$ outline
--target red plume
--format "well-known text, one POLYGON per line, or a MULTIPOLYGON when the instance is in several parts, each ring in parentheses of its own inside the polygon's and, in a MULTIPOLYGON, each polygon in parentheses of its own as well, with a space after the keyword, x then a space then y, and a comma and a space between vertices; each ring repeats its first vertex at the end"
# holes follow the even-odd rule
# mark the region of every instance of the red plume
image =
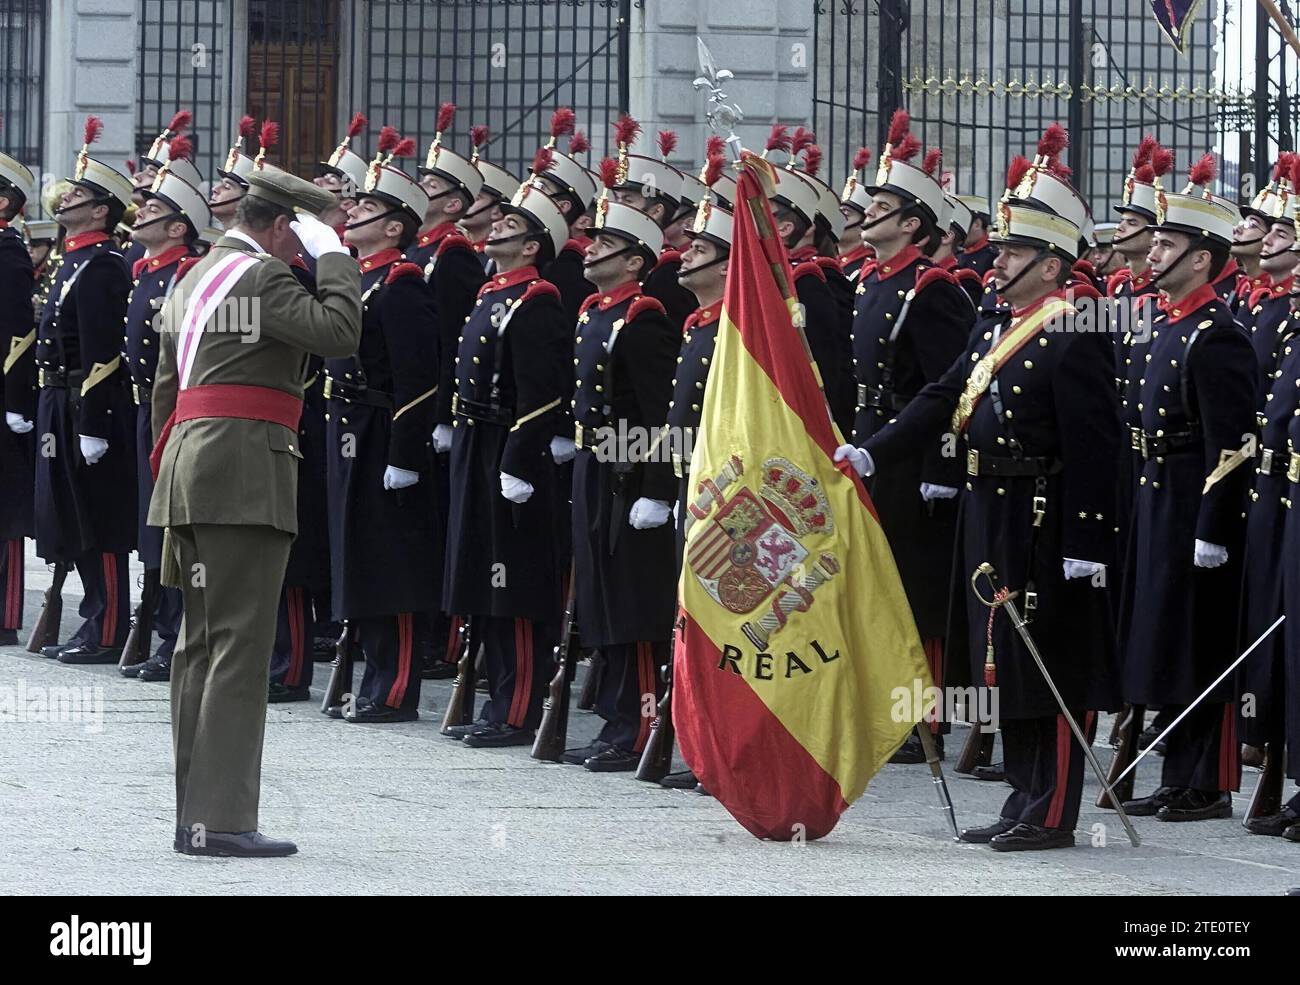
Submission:
POLYGON ((815 144, 810 144, 805 147, 803 152, 804 168, 805 173, 810 176, 814 177, 818 174, 823 157, 823 153, 820 147, 815 144))
POLYGON ((1289 173, 1290 167, 1291 153, 1283 151, 1279 155, 1274 167, 1272 174, 1272 180, 1275 184, 1283 177, 1284 173, 1289 173))
POLYGON ((1189 180, 1192 184, 1203 187, 1214 181, 1217 175, 1217 163, 1213 154, 1207 152, 1189 169, 1189 180))
POLYGON ((791 139, 787 134, 788 126, 777 123, 772 125, 765 147, 766 151, 779 150, 789 152, 791 148, 791 139))
POLYGON ((560 107, 552 113, 550 125, 550 135, 555 138, 572 133, 576 122, 576 115, 572 107, 560 107))
POLYGON ((486 144, 490 136, 490 131, 487 125, 480 124, 470 127, 470 137, 472 146, 478 148, 486 144))
POLYGON ((394 147, 391 153, 391 157, 398 158, 408 157, 415 154, 416 150, 416 141, 412 138, 408 137, 400 140, 398 144, 394 147))
POLYGON ((185 110, 180 110, 173 116, 166 129, 170 131, 174 134, 178 134, 189 127, 192 121, 193 115, 191 111, 185 110))
POLYGON ((667 158, 677 146, 678 140, 678 136, 674 131, 668 130, 660 130, 658 133, 658 145, 661 157, 667 158))
POLYGON ((1053 123, 1045 131, 1037 146, 1037 154, 1049 158, 1058 157, 1068 146, 1069 139, 1068 132, 1058 123, 1053 123))
POLYGON ((1021 155, 1017 155, 1011 160, 1008 170, 1006 180, 1006 187, 1014 191, 1031 168, 1032 162, 1021 155))
POLYGON ((454 103, 449 102, 445 102, 440 105, 438 112, 435 129, 439 133, 447 131, 451 126, 454 116, 456 107, 454 103))
POLYGON ((1072 174, 1072 169, 1058 160, 1054 159, 1048 163, 1047 170, 1050 174, 1064 182, 1068 183, 1072 174))
POLYGON ((860 147, 855 154, 853 160, 853 169, 855 172, 865 168, 870 161, 872 156, 871 150, 865 147, 860 147))
POLYGON ((815 143, 815 134, 811 131, 801 126, 796 128, 791 140, 789 152, 792 157, 796 157, 802 154, 805 149, 815 143))
POLYGON ((722 154, 713 154, 708 157, 704 171, 700 181, 707 186, 711 188, 721 175, 725 163, 725 159, 722 154))
POLYGON ((628 114, 624 114, 614 123, 614 135, 616 143, 629 147, 634 144, 642 129, 640 124, 628 114))
POLYGON ((542 147, 536 153, 532 163, 531 170, 533 174, 539 175, 545 173, 551 168, 554 158, 554 150, 548 147, 542 147))
POLYGON ((1134 173, 1135 181, 1142 182, 1148 184, 1153 184, 1155 177, 1154 169, 1151 164, 1147 163, 1138 167, 1134 173))
POLYGON ((133 176, 137 173, 137 164, 135 160, 128 158, 125 162, 129 174, 133 176))
POLYGON ((273 147, 278 143, 280 128, 278 123, 270 121, 264 121, 261 127, 259 137, 259 144, 261 149, 265 151, 273 147))
POLYGON ((1132 165, 1133 171, 1137 170, 1150 162, 1153 152, 1158 145, 1155 137, 1151 135, 1144 135, 1141 140, 1133 158, 1132 165))
POLYGON ((1300 188, 1300 155, 1293 154, 1289 170, 1290 178, 1293 189, 1300 188))
POLYGON ((192 141, 186 136, 178 135, 171 140, 168 145, 169 159, 171 161, 192 159, 193 149, 192 141))
POLYGON ((900 143, 892 147, 891 156, 893 160, 906 162, 912 159, 920 151, 921 143, 918 137, 907 132, 900 143))
POLYGON ((1159 177, 1169 174, 1173 170, 1174 159, 1172 151, 1162 146, 1158 146, 1152 151, 1151 164, 1154 176, 1159 177))
POLYGON ((940 148, 931 148, 926 154, 923 160, 922 169, 929 176, 934 177, 938 169, 942 159, 942 152, 940 148))
POLYGON ((401 140, 400 134, 395 127, 389 126, 383 126, 381 129, 378 142, 378 150, 380 154, 387 154, 395 149, 401 140))
POLYGON ((902 141, 910 126, 910 117, 906 110, 899 108, 892 115, 888 133, 887 141, 890 145, 895 145, 902 141))
POLYGON ((607 157, 601 160, 599 167, 599 173, 602 184, 607 188, 614 188, 617 183, 618 162, 617 159, 607 157))
POLYGON ((349 139, 358 135, 368 125, 368 119, 360 112, 356 112, 352 118, 347 129, 347 136, 349 139))
POLYGON ((705 155, 707 159, 724 152, 725 142, 723 138, 717 134, 713 134, 708 137, 706 141, 706 151, 705 155))
POLYGON ((569 142, 569 154, 573 155, 586 152, 590 149, 590 143, 584 132, 580 130, 575 130, 569 142))
POLYGON ((97 116, 91 115, 86 118, 83 135, 83 144, 92 144, 96 142, 102 132, 103 126, 103 121, 97 116))
POLYGON ((240 136, 246 139, 250 139, 256 134, 256 123, 255 118, 249 115, 245 115, 240 118, 238 129, 240 136))

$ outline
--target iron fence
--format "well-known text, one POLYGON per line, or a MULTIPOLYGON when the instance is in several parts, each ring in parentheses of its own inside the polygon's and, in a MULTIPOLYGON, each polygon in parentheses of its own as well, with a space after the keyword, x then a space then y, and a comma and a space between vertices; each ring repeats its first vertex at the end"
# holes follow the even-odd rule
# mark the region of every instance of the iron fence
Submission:
MULTIPOLYGON (((0 150, 28 166, 36 173, 40 171, 42 150, 45 140, 45 92, 44 88, 47 3, 43 0, 0 0, 0 150)), ((35 208, 29 208, 28 215, 36 215, 35 208)))

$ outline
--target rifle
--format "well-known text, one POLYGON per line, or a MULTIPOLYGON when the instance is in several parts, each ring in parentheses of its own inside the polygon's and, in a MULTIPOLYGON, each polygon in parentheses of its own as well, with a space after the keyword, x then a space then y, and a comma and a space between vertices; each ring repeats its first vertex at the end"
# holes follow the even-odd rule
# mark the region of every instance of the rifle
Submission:
POLYGON ((1118 748, 1121 740, 1122 723, 1128 714, 1130 709, 1130 705, 1126 703, 1122 707, 1120 713, 1115 716, 1107 742, 1111 748, 1118 748))
POLYGON ((577 644, 576 599, 576 573, 571 562, 566 602, 559 641, 555 648, 555 669, 544 700, 542 716, 530 754, 535 759, 561 763, 567 739, 571 686, 576 672, 575 649, 577 644))
POLYGON ((158 600, 158 591, 160 587, 160 571, 145 571, 141 600, 134 612, 129 630, 118 665, 118 670, 125 676, 134 676, 134 669, 149 659, 151 642, 158 600))
POLYGON ((327 714, 330 708, 343 705, 352 692, 354 660, 354 644, 351 626, 345 620, 342 632, 335 646, 335 656, 332 663, 330 676, 325 692, 320 711, 327 714))
MULTIPOLYGON (((1107 774, 1107 782, 1121 802, 1133 798, 1135 773, 1121 779, 1120 778, 1136 758, 1138 751, 1138 741, 1144 725, 1145 707, 1140 705, 1127 705, 1127 716, 1122 713, 1116 718, 1120 723, 1117 746, 1107 774)), ((1110 793, 1104 788, 1096 802, 1096 807, 1104 809, 1114 809, 1110 793)))
POLYGON ((648 738, 635 774, 636 779, 648 782, 657 782, 671 771, 675 732, 671 709, 672 689, 672 664, 675 647, 675 637, 680 624, 675 622, 670 640, 668 662, 661 668, 666 690, 657 705, 655 718, 651 722, 648 738))
POLYGON ((1264 817, 1279 813, 1282 808, 1282 791, 1284 779, 1285 741, 1274 737, 1266 743, 1264 764, 1258 781, 1253 791, 1242 821, 1244 827, 1252 819, 1264 817))
POLYGON ((971 721, 971 728, 956 764, 955 771, 960 774, 972 774, 976 766, 986 766, 991 763, 994 746, 994 732, 985 732, 978 721, 971 721))
POLYGON ((579 710, 589 711, 594 708, 596 697, 605 666, 604 658, 598 649, 590 654, 588 661, 588 671, 584 678, 583 687, 579 694, 577 706, 579 710))
POLYGON ((445 735, 453 734, 448 730, 456 726, 472 724, 473 720, 476 688, 478 673, 478 662, 473 649, 471 627, 472 617, 466 616, 459 628, 461 639, 461 651, 457 663, 457 672, 440 731, 445 735))
POLYGON ((45 592, 41 611, 30 635, 26 648, 30 653, 40 653, 43 647, 58 645, 63 606, 62 593, 64 584, 72 565, 59 562, 54 562, 52 583, 45 592))

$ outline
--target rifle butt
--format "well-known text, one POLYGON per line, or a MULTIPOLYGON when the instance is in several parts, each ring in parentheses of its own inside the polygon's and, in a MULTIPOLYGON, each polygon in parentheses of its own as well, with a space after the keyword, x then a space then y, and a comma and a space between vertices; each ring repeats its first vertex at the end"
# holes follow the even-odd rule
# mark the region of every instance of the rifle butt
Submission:
POLYGON ((671 772, 675 734, 671 708, 672 683, 669 679, 664 694, 657 706, 655 718, 651 724, 648 738, 635 774, 636 779, 648 782, 658 782, 671 772))
POLYGON ((1265 749, 1265 759, 1262 771, 1250 799, 1243 817, 1243 826, 1253 819, 1270 816, 1281 811, 1283 803, 1285 745, 1283 740, 1274 739, 1267 742, 1265 749))
POLYGON ((41 610, 28 641, 26 648, 30 653, 40 653, 43 647, 58 645, 62 615, 62 588, 66 573, 61 567, 56 565, 54 579, 50 587, 46 589, 41 610))
POLYGON ((556 670, 548 686, 548 692, 543 704, 542 716, 530 754, 533 759, 557 763, 561 762, 567 739, 571 679, 567 657, 558 645, 555 649, 556 655, 556 670))
POLYGON ((584 678, 583 686, 579 694, 577 705, 578 709, 584 711, 591 711, 594 707, 605 665, 604 656, 598 651, 593 651, 588 662, 588 671, 584 678))
POLYGON ((342 705, 352 688, 354 659, 351 627, 345 623, 343 631, 335 647, 335 656, 332 663, 330 676, 320 710, 323 714, 328 714, 330 708, 342 705))
POLYGON ((150 604, 150 600, 146 595, 135 611, 118 665, 118 670, 123 673, 146 662, 149 658, 149 652, 154 625, 153 608, 150 604))
POLYGON ((994 743, 994 733, 984 731, 979 723, 973 722, 955 766, 955 772, 968 775, 973 773, 975 766, 991 764, 994 743))
POLYGON ((448 735, 451 728, 462 725, 468 725, 473 721, 475 688, 477 683, 477 662, 472 647, 471 636, 467 619, 460 627, 462 638, 461 654, 457 662, 457 672, 441 727, 442 734, 448 735))
MULTIPOLYGON (((1118 744, 1105 779, 1120 802, 1133 799, 1135 774, 1131 773, 1121 781, 1116 781, 1138 756, 1138 741, 1144 724, 1145 706, 1129 705, 1127 716, 1119 715, 1122 720, 1118 738, 1118 744)), ((1116 807, 1109 792, 1103 790, 1096 801, 1096 807, 1115 811, 1116 807)))

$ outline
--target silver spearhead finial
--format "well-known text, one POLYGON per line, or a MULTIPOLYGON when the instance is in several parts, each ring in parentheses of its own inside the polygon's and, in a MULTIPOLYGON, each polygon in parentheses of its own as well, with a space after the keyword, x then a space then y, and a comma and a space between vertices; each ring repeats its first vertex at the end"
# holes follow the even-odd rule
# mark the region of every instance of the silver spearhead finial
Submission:
POLYGON ((727 96, 721 87, 723 83, 734 79, 733 73, 726 69, 718 69, 709 50, 701 38, 696 37, 701 76, 695 79, 693 85, 698 90, 709 89, 709 108, 706 112, 706 117, 712 130, 725 137, 733 161, 740 161, 742 146, 740 139, 734 132, 734 126, 744 119, 743 114, 738 104, 725 102, 727 96))

